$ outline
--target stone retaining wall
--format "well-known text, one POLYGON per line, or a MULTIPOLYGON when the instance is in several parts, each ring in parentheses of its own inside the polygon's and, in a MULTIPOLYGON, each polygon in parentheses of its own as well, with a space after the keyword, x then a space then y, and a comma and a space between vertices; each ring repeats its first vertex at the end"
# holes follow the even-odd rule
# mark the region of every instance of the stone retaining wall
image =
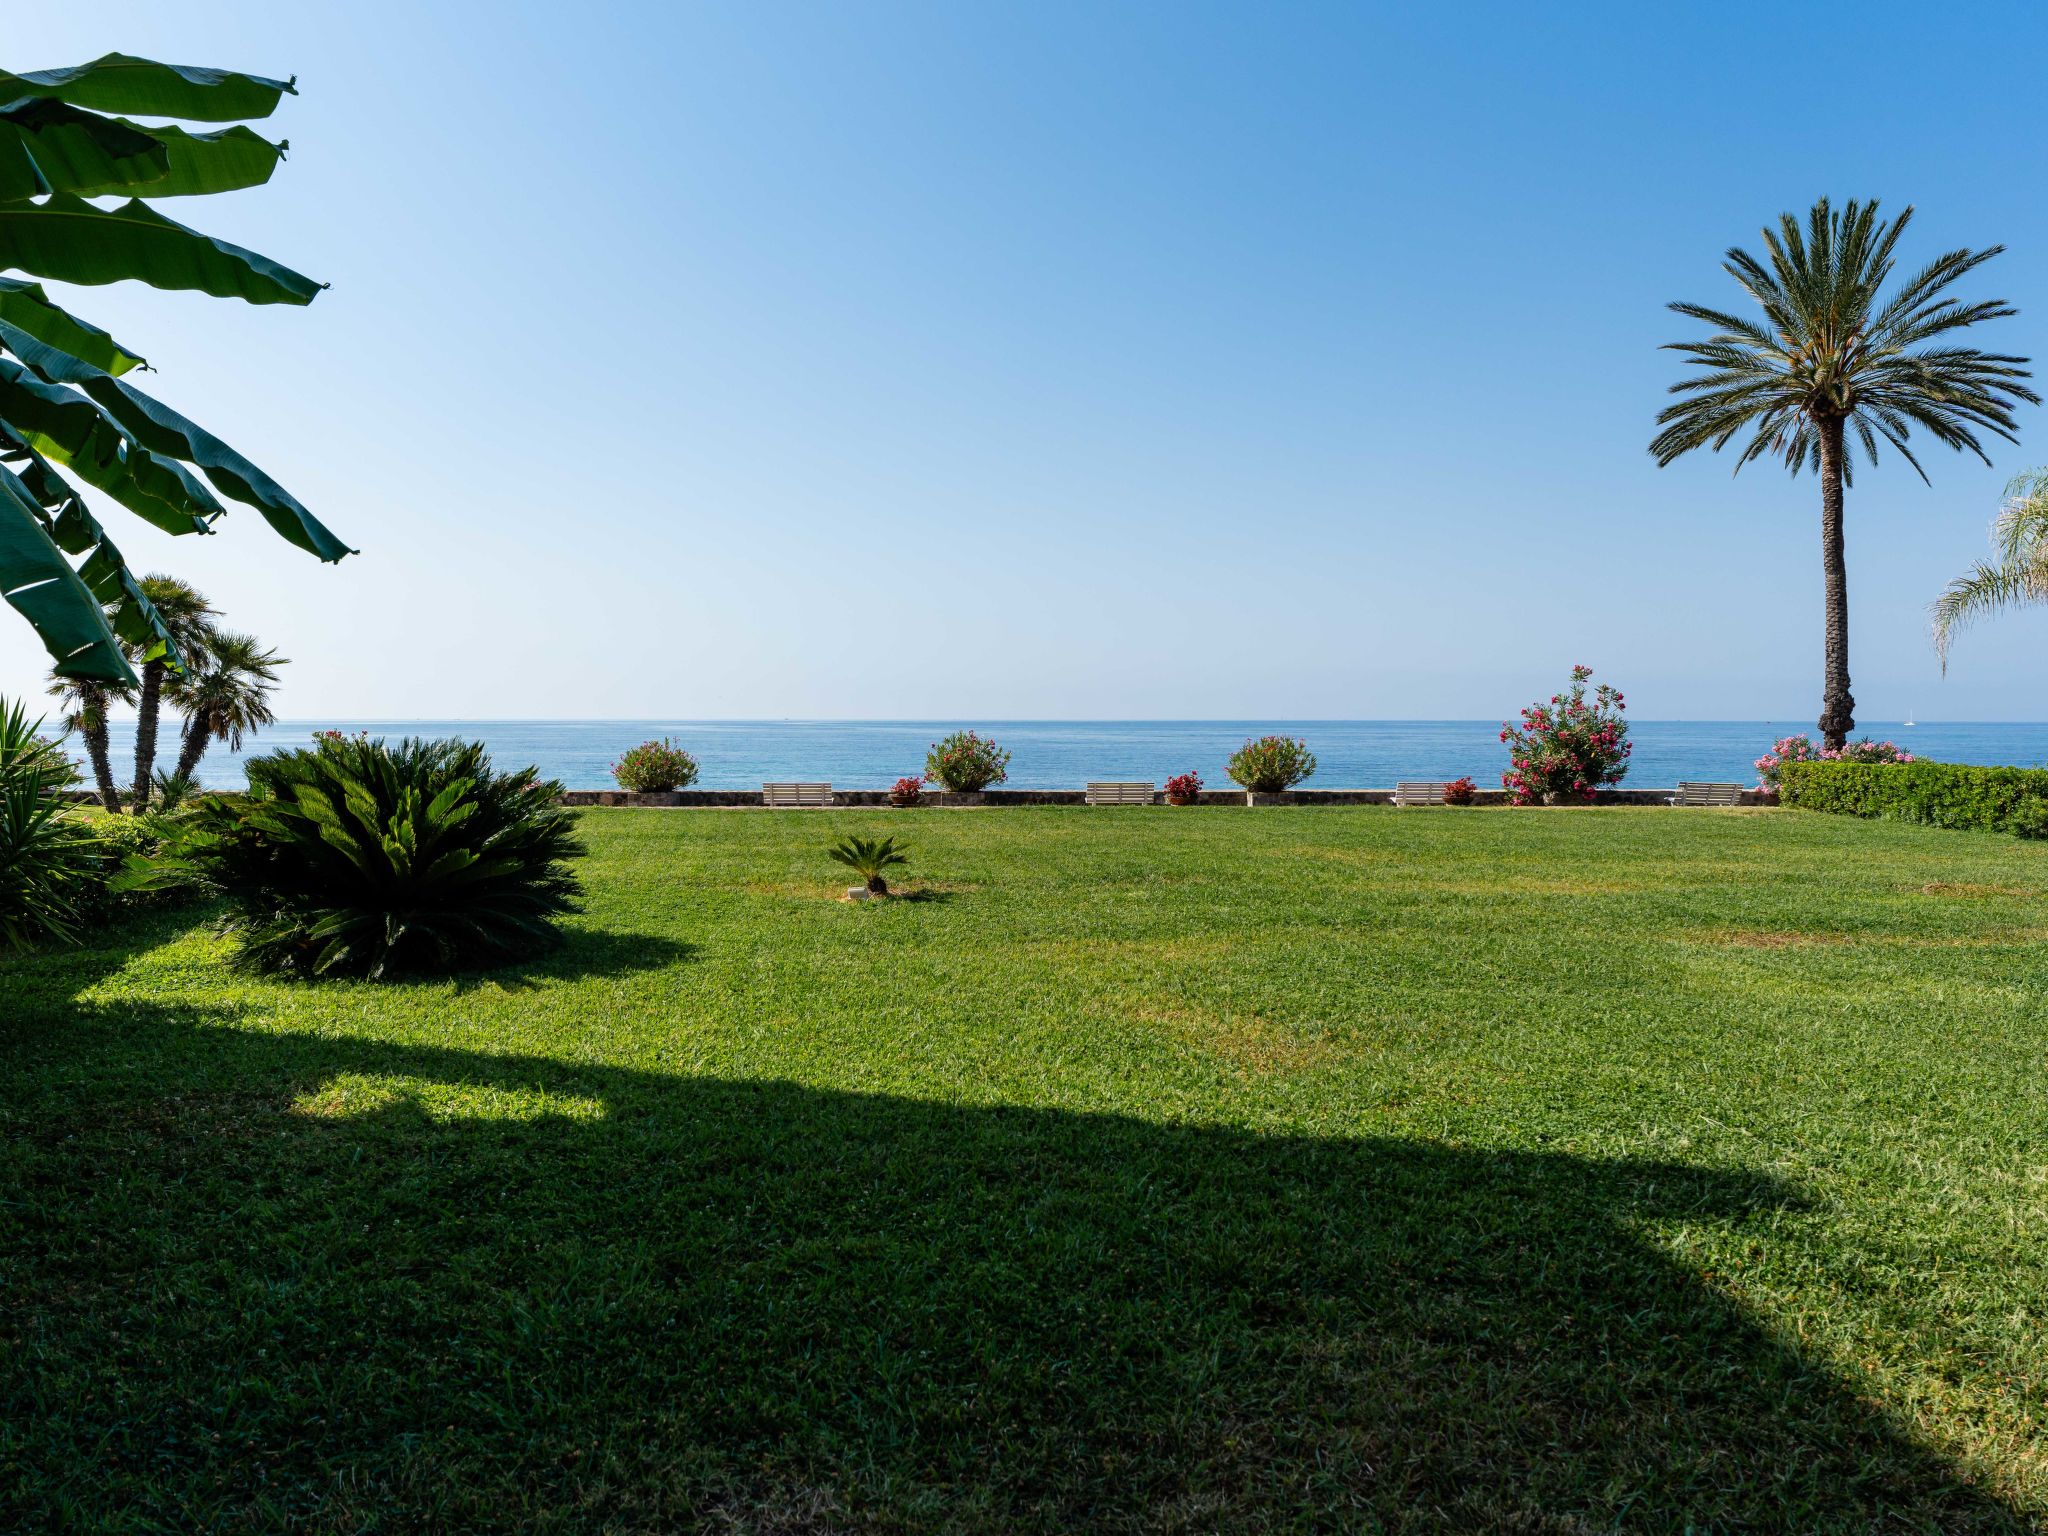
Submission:
MULTIPOLYGON (((690 789, 659 793, 577 790, 563 792, 562 800, 565 805, 589 807, 696 808, 710 807, 763 809, 760 790, 710 790, 690 789)), ((1085 804, 1084 790, 1016 790, 994 789, 975 794, 926 793, 925 806, 950 808, 1085 804)), ((1391 805, 1393 789, 1299 789, 1258 797, 1262 805, 1391 805)), ((1606 790, 1598 793, 1595 805, 1668 806, 1675 788, 1606 790)), ((835 808, 887 807, 890 801, 886 790, 834 790, 835 808)), ((1203 790, 1196 799, 1201 806, 1246 806, 1244 790, 1203 790)), ((1505 790, 1477 790, 1475 804, 1502 805, 1509 803, 1505 790)), ((1744 805, 1768 804, 1759 792, 1747 789, 1741 798, 1744 805)), ((1164 805, 1164 794, 1155 792, 1154 804, 1164 805)))

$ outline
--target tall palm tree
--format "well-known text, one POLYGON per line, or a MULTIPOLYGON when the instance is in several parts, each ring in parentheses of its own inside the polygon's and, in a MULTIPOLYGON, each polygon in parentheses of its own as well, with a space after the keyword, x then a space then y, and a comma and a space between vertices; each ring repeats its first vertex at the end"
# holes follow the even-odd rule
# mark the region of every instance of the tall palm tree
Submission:
POLYGON ((1781 458, 1795 476, 1803 467, 1818 470, 1822 492, 1821 538, 1826 601, 1824 699, 1818 724, 1828 746, 1841 747, 1855 721, 1849 673, 1842 495, 1851 481, 1850 434, 1874 464, 1880 437, 1926 480, 1906 440, 1915 426, 1951 449, 1985 455, 1978 432, 2013 440, 2012 407, 2040 397, 2020 382, 2030 377, 2024 357, 1986 353, 1942 340, 1967 327, 2018 313, 2002 299, 1965 303, 1943 291, 2004 248, 1960 249, 1939 256, 1887 296, 1894 249, 1913 216, 1911 207, 1889 222, 1877 218, 1878 203, 1851 201, 1838 211, 1823 197, 1802 224, 1789 212, 1763 233, 1769 265, 1738 248, 1729 249, 1723 267, 1764 312, 1760 321, 1685 302, 1669 308, 1715 328, 1708 340, 1669 344, 1701 370, 1671 387, 1683 399, 1663 409, 1650 451, 1662 466, 1699 447, 1718 450, 1748 431, 1735 467, 1766 456, 1781 458))
POLYGON ((278 683, 277 669, 289 661, 262 647, 254 636, 216 629, 208 632, 205 644, 206 660, 180 677, 175 676, 166 683, 165 696, 188 720, 173 777, 191 780, 212 739, 224 740, 232 750, 240 750, 245 734, 275 723, 268 696, 278 683))
MULTIPOLYGON (((144 577, 139 584, 187 668, 204 665, 209 620, 217 611, 191 585, 172 577, 157 574, 144 577)), ((137 693, 135 777, 131 792, 132 807, 137 813, 148 807, 157 745, 160 701, 169 660, 162 656, 144 661, 139 649, 131 646, 131 660, 139 664, 140 686, 137 693)))
POLYGON ((1992 527, 1996 564, 1977 563, 1970 571, 1954 580, 1931 607, 1933 639, 1945 673, 1954 634, 1969 623, 2016 606, 2048 602, 2048 468, 2018 475, 2006 488, 2006 496, 1992 527))
POLYGON ((121 814, 121 797, 111 769, 106 715, 110 703, 134 703, 134 689, 125 685, 79 678, 56 678, 48 691, 63 702, 64 710, 61 718, 68 732, 76 732, 84 742, 102 805, 111 814, 121 814))

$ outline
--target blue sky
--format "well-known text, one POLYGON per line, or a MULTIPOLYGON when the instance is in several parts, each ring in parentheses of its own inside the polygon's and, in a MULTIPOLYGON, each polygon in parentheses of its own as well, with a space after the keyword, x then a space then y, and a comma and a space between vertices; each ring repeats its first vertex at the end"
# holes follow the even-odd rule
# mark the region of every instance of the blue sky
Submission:
MULTIPOLYGON (((1719 253, 1822 192, 1919 206, 1907 261, 1956 244, 2009 246, 1971 288, 2021 306, 1984 343, 2048 356, 2048 226, 2034 101, 2048 22, 2027 7, 1957 9, 1931 30, 1922 7, 1584 6, 154 4, 26 7, 0 62, 26 70, 123 51, 301 77, 268 129, 293 145, 272 185, 172 212, 334 284, 310 309, 256 308, 125 285, 64 296, 153 360, 151 387, 264 464, 364 553, 323 568, 240 515, 212 539, 171 541, 109 510, 136 564, 179 572, 294 659, 280 707, 289 717, 1499 718, 1587 661, 1646 718, 1810 718, 1819 705, 1818 486, 1712 457, 1658 471, 1644 450, 1688 327, 1666 300, 1734 301, 1719 253)), ((2048 420, 2032 409, 1991 468, 1929 449, 1930 489, 1897 462, 1858 477, 1848 514, 1854 683, 1863 720, 2048 718, 2047 615, 2018 616, 1969 635, 1944 682, 1925 640, 1924 604, 1979 554, 2005 479, 2048 458, 2048 420)), ((0 693, 32 686, 41 651, 0 623, 0 693)))

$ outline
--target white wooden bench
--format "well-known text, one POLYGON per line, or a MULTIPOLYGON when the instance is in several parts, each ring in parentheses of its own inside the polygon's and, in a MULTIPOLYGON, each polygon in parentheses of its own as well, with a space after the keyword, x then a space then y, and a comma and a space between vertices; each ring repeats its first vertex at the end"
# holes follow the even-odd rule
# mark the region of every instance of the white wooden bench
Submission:
POLYGON ((1397 806, 1446 805, 1446 793, 1449 783, 1432 781, 1404 781, 1396 784, 1392 803, 1397 806))
POLYGON ((1155 785, 1150 782, 1089 782, 1086 786, 1085 803, 1089 805, 1149 805, 1153 803, 1155 785))
POLYGON ((835 803, 830 783, 764 783, 762 789, 764 806, 774 808, 830 807, 835 803))
POLYGON ((1737 783, 1717 782, 1681 781, 1670 803, 1675 806, 1735 806, 1740 805, 1744 787, 1737 783))

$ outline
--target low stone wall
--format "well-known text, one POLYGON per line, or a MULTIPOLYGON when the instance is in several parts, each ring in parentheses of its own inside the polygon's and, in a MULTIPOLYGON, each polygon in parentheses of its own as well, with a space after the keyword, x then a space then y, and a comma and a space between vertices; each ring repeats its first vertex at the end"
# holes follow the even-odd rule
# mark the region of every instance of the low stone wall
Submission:
MULTIPOLYGON (((688 790, 654 793, 576 790, 564 792, 562 802, 568 806, 658 808, 763 808, 760 790, 688 790)), ((944 808, 988 808, 1045 805, 1085 805, 1083 790, 1017 790, 993 789, 976 794, 926 793, 923 805, 944 808)), ((1259 796, 1259 803, 1284 806, 1385 805, 1393 803, 1393 789, 1300 789, 1259 796)), ((1600 806, 1666 806, 1675 794, 1675 788, 1606 790, 1599 792, 1594 803, 1600 806)), ((835 808, 888 807, 887 790, 834 790, 835 808)), ((1248 802, 1244 790, 1210 790, 1198 794, 1198 805, 1244 807, 1248 802)), ((1474 804, 1499 806, 1509 803, 1505 790, 1476 790, 1474 804)), ((1768 804, 1759 791, 1747 790, 1741 798, 1744 805, 1768 804)), ((1155 793, 1154 804, 1164 805, 1164 793, 1155 793)))

